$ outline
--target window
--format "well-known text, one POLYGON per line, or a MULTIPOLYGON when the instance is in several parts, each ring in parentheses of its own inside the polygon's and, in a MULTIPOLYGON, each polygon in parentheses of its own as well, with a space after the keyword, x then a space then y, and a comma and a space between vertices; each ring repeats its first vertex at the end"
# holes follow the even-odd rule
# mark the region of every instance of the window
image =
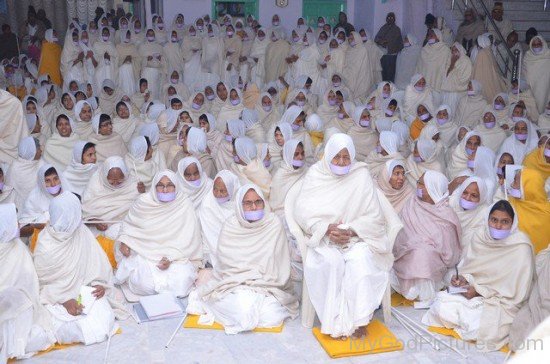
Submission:
POLYGON ((216 0, 212 2, 212 18, 214 19, 222 17, 227 14, 237 18, 244 18, 251 13, 257 20, 258 18, 258 8, 259 10, 258 0, 241 0, 237 1, 231 0, 216 0))
POLYGON ((346 12, 346 0, 303 0, 303 10, 302 15, 307 25, 308 25, 316 29, 318 17, 322 16, 325 17, 327 23, 333 26, 338 23, 338 16, 341 11, 346 12))

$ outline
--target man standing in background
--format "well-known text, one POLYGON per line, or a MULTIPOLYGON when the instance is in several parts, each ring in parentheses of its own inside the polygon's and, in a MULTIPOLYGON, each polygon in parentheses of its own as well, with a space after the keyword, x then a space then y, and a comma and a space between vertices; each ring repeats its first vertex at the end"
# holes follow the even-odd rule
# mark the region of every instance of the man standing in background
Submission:
POLYGON ((395 23, 395 14, 391 12, 387 14, 386 23, 380 29, 376 35, 375 42, 382 47, 385 48, 387 53, 381 58, 382 72, 382 79, 385 81, 389 81, 394 82, 396 68, 397 56, 400 50, 403 49, 403 41, 400 28, 395 23))

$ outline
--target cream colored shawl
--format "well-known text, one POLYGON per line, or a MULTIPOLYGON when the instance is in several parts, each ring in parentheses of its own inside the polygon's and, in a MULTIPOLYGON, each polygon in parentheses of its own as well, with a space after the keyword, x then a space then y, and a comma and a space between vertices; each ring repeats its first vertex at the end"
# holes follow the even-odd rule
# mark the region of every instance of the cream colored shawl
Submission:
POLYGON ((272 295, 278 302, 288 310, 292 318, 298 315, 299 302, 294 293, 290 272, 291 271, 289 245, 282 222, 271 212, 266 199, 258 187, 250 183, 241 187, 237 192, 235 207, 235 214, 227 219, 223 226, 219 236, 216 254, 218 263, 213 272, 213 278, 206 284, 199 287, 199 296, 204 300, 218 300, 236 289, 246 287, 259 293, 272 295), (245 221, 242 203, 244 196, 251 188, 265 201, 265 215, 261 220, 254 222, 245 221))
POLYGON ((294 138, 284 143, 283 152, 283 161, 280 162, 280 166, 274 174, 272 180, 269 198, 269 203, 273 211, 278 214, 284 214, 285 200, 287 194, 291 187, 305 175, 307 168, 305 165, 296 169, 293 165, 294 154, 297 147, 300 142, 294 138))
POLYGON ((278 106, 276 99, 266 92, 261 94, 255 107, 256 111, 258 112, 260 123, 263 126, 264 130, 269 130, 280 121, 282 115, 280 114, 278 106), (262 104, 262 99, 267 96, 271 101, 271 111, 264 111, 262 104))
POLYGON ((222 107, 217 117, 218 130, 222 132, 225 130, 220 128, 225 126, 226 122, 230 120, 239 119, 244 108, 242 94, 238 89, 232 88, 228 90, 228 94, 227 99, 225 103, 222 107), (229 93, 230 94, 231 90, 236 90, 239 97, 240 101, 237 105, 231 105, 229 93))
POLYGON ((349 129, 347 134, 352 138, 357 154, 356 158, 360 161, 365 161, 368 155, 376 148, 376 144, 378 140, 378 132, 375 130, 372 122, 373 118, 371 117, 369 126, 360 126, 360 119, 361 115, 366 108, 367 107, 362 106, 356 108, 353 113, 354 126, 349 129))
POLYGON ((483 142, 483 145, 489 148, 496 153, 499 149, 503 142, 507 138, 506 133, 500 126, 498 122, 497 116, 495 112, 492 107, 487 107, 484 111, 481 118, 480 122, 474 130, 479 134, 483 142), (489 129, 483 121, 483 118, 486 113, 491 113, 495 118, 495 126, 489 129))
POLYGON ((140 196, 131 207, 123 221, 118 240, 128 245, 131 249, 144 258, 156 264, 164 257, 170 260, 184 263, 191 262, 196 266, 200 266, 202 257, 201 248, 200 226, 191 201, 182 189, 180 180, 176 174, 167 169, 156 174, 151 189, 146 193, 140 196), (176 187, 176 199, 169 202, 160 202, 157 196, 156 185, 164 175, 168 177, 176 187))
MULTIPOLYGON (((39 169, 44 163, 43 159, 36 160, 32 159, 28 160, 21 157, 18 157, 11 165, 5 175, 5 183, 10 186, 12 186, 16 193, 15 202, 18 208, 21 209, 27 197, 37 184, 37 180, 36 176, 39 169)), ((33 144, 34 146, 34 140, 31 140, 33 144)), ((34 159, 34 152, 33 157, 34 159)))
POLYGON ((63 173, 63 177, 68 181, 71 186, 73 192, 82 197, 83 193, 91 178, 97 169, 97 165, 92 163, 82 164, 82 156, 84 147, 87 142, 83 141, 77 141, 74 145, 72 152, 72 157, 71 162, 63 173))
MULTIPOLYGON (((268 45, 266 49, 265 60, 265 84, 273 81, 277 81, 278 77, 284 76, 288 69, 288 65, 285 60, 288 56, 290 52, 290 44, 283 39, 279 39, 276 41, 272 42, 268 45)), ((273 31, 274 34, 277 31, 273 31)))
POLYGON ((123 138, 123 142, 127 144, 136 133, 136 129, 137 131, 143 123, 142 119, 138 116, 134 116, 132 113, 132 108, 127 102, 126 104, 130 113, 129 117, 125 119, 120 118, 117 114, 112 120, 113 128, 113 132, 118 134, 123 138))
POLYGON ((130 176, 122 157, 109 157, 103 164, 92 176, 82 196, 82 211, 85 219, 114 220, 121 220, 125 217, 133 202, 138 198, 139 194, 137 190, 137 182, 134 178, 130 176), (107 181, 107 175, 112 168, 117 168, 121 169, 125 177, 124 182, 119 187, 114 187, 107 181))
POLYGON ((70 137, 63 137, 56 132, 46 141, 43 159, 61 170, 65 170, 72 160, 72 154, 74 145, 80 140, 78 135, 75 133, 71 133, 70 137))
POLYGON ((475 95, 471 96, 467 95, 463 96, 459 101, 455 115, 455 121, 458 126, 466 126, 473 129, 479 122, 480 117, 482 117, 483 110, 485 110, 488 105, 481 92, 482 88, 480 83, 475 80, 471 80, 475 95))
MULTIPOLYGON (((422 49, 417 63, 416 72, 424 75, 428 84, 436 91, 440 91, 444 79, 448 68, 451 56, 451 52, 448 46, 443 41, 442 37, 439 35, 439 42, 432 44, 426 44, 422 49)), ((441 34, 441 32, 437 29, 433 32, 441 34)))
POLYGON ((447 70, 445 71, 445 75, 441 86, 441 90, 447 92, 466 92, 468 87, 468 82, 470 81, 472 73, 472 63, 465 50, 463 46, 457 42, 452 45, 459 50, 460 54, 459 58, 456 62, 453 69, 447 74, 447 70))
POLYGON ((536 36, 531 39, 528 51, 525 54, 523 61, 523 70, 526 80, 530 85, 536 100, 536 105, 539 113, 543 113, 550 94, 550 72, 547 71, 550 69, 550 50, 546 41, 540 36, 536 36), (542 42, 543 48, 539 54, 535 54, 533 50, 532 44, 535 39, 538 39, 542 42))
POLYGON ((112 268, 106 255, 90 230, 82 223, 80 205, 77 197, 70 193, 64 192, 53 200, 50 207, 50 221, 40 233, 33 256, 40 285, 40 303, 53 305, 60 304, 72 299, 77 299, 82 286, 103 285, 106 289, 106 296, 113 308, 118 308, 116 312, 118 319, 127 317, 121 305, 115 302, 112 268))
POLYGON ((90 107, 92 111, 92 120, 94 116, 94 110, 88 101, 84 100, 79 100, 76 104, 70 114, 64 111, 57 114, 56 119, 58 115, 63 114, 70 118, 74 117, 76 121, 75 126, 72 131, 77 134, 82 140, 86 140, 90 138, 90 136, 95 133, 92 128, 91 120, 89 121, 83 121, 80 116, 83 107, 86 105, 90 107))
POLYGON ((283 159, 283 152, 284 143, 292 138, 292 129, 289 123, 283 122, 272 127, 269 131, 267 136, 269 152, 271 156, 271 161, 275 168, 279 168, 278 167, 283 159), (279 147, 279 145, 275 139, 275 132, 278 127, 283 137, 283 145, 279 147))
MULTIPOLYGON (((467 162, 470 156, 466 153, 466 144, 469 139, 474 136, 477 136, 481 138, 480 134, 475 131, 471 131, 466 134, 462 140, 455 148, 452 154, 451 160, 447 167, 447 175, 451 180, 457 177, 462 172, 467 169, 468 169, 467 162)), ((481 145, 484 145, 484 141, 485 140, 481 139, 481 145)))
POLYGON ((326 144, 323 158, 309 169, 304 177, 302 187, 295 203, 295 218, 307 237, 307 245, 314 248, 322 244, 331 244, 325 236, 329 224, 346 224, 359 236, 351 242, 362 241, 368 245, 374 256, 378 268, 388 271, 393 263, 392 246, 393 240, 389 238, 386 232, 385 212, 382 210, 373 181, 366 165, 355 160, 355 149, 351 138, 344 134, 337 133, 332 136, 326 144), (347 149, 352 161, 351 170, 345 175, 339 176, 334 174, 329 166, 333 157, 343 149, 347 149))
POLYGON ((269 198, 269 196, 272 178, 269 172, 258 155, 256 146, 250 138, 244 137, 235 139, 235 148, 237 155, 241 161, 245 163, 244 165, 233 162, 231 165, 230 170, 238 176, 242 185, 249 183, 252 183, 258 186, 266 197, 269 198))
POLYGON ((517 212, 515 216, 511 235, 504 239, 496 240, 490 236, 488 223, 490 208, 486 212, 483 226, 478 227, 472 235, 470 243, 463 255, 463 260, 460 265, 460 273, 483 299, 483 310, 477 336, 477 340, 484 343, 483 351, 498 350, 507 343, 513 320, 522 304, 528 299, 530 294, 535 270, 532 244, 527 235, 517 229, 517 212))
POLYGON ((194 157, 186 157, 179 161, 177 170, 180 181, 180 187, 182 191, 191 201, 195 209, 199 208, 205 196, 211 192, 213 184, 213 181, 204 172, 201 163, 194 157), (195 185, 185 179, 184 174, 185 170, 192 164, 196 165, 198 169, 200 177, 200 184, 195 185))
POLYGON ((95 145, 97 160, 97 162, 104 162, 108 158, 114 156, 124 156, 128 151, 123 139, 119 134, 113 132, 109 135, 103 135, 99 134, 99 122, 100 114, 94 116, 92 122, 95 133, 89 138, 90 142, 94 143, 95 145))
POLYGON ((441 165, 436 152, 436 143, 430 139, 419 139, 415 142, 420 156, 422 159, 421 163, 414 160, 414 153, 410 154, 406 161, 406 176, 411 185, 415 186, 418 180, 426 171, 431 170, 443 173, 445 172, 445 168, 441 165))
POLYGON ((316 113, 322 120, 324 125, 327 125, 328 122, 337 116, 339 107, 335 104, 331 106, 328 99, 330 92, 336 93, 336 90, 332 88, 328 88, 324 93, 322 100, 322 104, 317 108, 316 113))
POLYGON ((358 32, 352 32, 356 43, 354 47, 348 47, 345 54, 345 63, 343 71, 343 77, 346 84, 349 88, 355 99, 362 98, 367 96, 374 82, 372 78, 373 73, 372 70, 373 65, 369 61, 369 56, 365 47, 361 41, 361 37, 358 32))
POLYGON ((18 154, 17 149, 20 140, 29 135, 29 134, 21 103, 18 99, 6 91, 0 89, 0 162, 10 163, 17 159, 18 154))
POLYGON ((478 80, 483 86, 482 91, 483 95, 486 100, 492 100, 498 94, 507 90, 506 82, 500 73, 500 70, 492 50, 491 46, 483 48, 478 51, 472 73, 472 79, 478 80))
POLYGON ((429 110, 434 110, 433 92, 428 84, 423 91, 419 91, 414 88, 415 84, 421 79, 425 77, 420 74, 416 74, 412 76, 411 82, 406 88, 404 93, 403 106, 403 111, 405 120, 413 120, 417 115, 417 107, 421 104, 425 106, 429 110))
POLYGON ((150 188, 154 177, 159 171, 164 169, 167 167, 160 162, 159 158, 154 158, 154 154, 159 154, 160 152, 153 153, 150 159, 146 160, 145 159, 148 149, 147 143, 144 136, 133 137, 129 146, 129 152, 124 157, 125 164, 129 169, 130 178, 133 178, 139 182, 143 182, 146 188, 150 188))
POLYGON ((400 213, 403 207, 409 198, 414 195, 414 191, 409 181, 405 178, 404 184, 402 188, 398 190, 392 187, 389 181, 395 167, 400 166, 405 167, 405 163, 401 160, 394 159, 386 162, 384 166, 381 170, 376 180, 377 186, 387 198, 396 212, 400 213))

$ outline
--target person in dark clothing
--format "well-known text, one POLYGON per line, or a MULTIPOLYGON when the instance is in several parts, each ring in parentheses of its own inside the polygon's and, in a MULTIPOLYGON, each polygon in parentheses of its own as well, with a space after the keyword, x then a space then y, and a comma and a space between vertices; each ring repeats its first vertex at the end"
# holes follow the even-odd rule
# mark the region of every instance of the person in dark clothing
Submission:
POLYGON ((353 25, 349 23, 348 24, 347 14, 343 12, 339 12, 339 20, 338 24, 332 29, 336 29, 340 27, 344 29, 346 36, 350 35, 352 31, 356 31, 353 25))
POLYGON ((380 46, 386 49, 388 53, 381 57, 382 73, 382 77, 384 81, 389 81, 394 82, 396 68, 397 56, 399 52, 403 47, 403 41, 400 28, 395 23, 395 14, 391 12, 387 14, 386 20, 386 24, 382 26, 376 35, 374 41, 380 46))
POLYGON ((36 18, 43 23, 46 30, 48 29, 52 29, 52 24, 50 20, 48 19, 47 18, 44 9, 39 9, 36 14, 36 18))
POLYGON ((435 16, 433 14, 429 13, 428 13, 425 18, 425 24, 427 28, 427 30, 425 38, 423 42, 423 47, 427 43, 430 32, 436 25, 437 20, 435 16))
POLYGON ((530 48, 530 43, 532 38, 538 35, 538 32, 533 26, 526 31, 525 38, 525 42, 526 43, 522 44, 523 52, 527 52, 530 48))
POLYGON ((0 60, 7 58, 9 59, 13 57, 18 56, 18 51, 17 36, 11 32, 11 27, 7 24, 2 24, 2 33, 0 36, 0 44, 2 45, 0 48, 0 60))
POLYGON ((104 9, 100 7, 97 7, 95 11, 95 15, 94 22, 97 24, 99 20, 103 15, 104 13, 104 9))

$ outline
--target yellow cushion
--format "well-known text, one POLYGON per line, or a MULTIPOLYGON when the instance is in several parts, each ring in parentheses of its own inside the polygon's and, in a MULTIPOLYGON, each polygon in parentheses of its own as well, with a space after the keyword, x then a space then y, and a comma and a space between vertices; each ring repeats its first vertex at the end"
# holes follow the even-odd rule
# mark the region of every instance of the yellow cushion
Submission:
MULTIPOLYGON (((458 333, 453 329, 443 327, 439 327, 429 326, 428 329, 429 331, 440 334, 440 335, 449 336, 454 338, 458 340, 462 340, 462 339, 458 333)), ((510 350, 507 344, 500 349, 500 351, 504 353, 508 353, 510 350)))
POLYGON ((329 335, 322 334, 318 327, 313 328, 313 334, 330 357, 335 358, 373 354, 403 350, 403 342, 396 337, 383 323, 378 320, 373 320, 367 327, 368 333, 366 337, 355 339, 350 338, 343 340, 333 338, 329 335))
POLYGON ((30 238, 30 242, 29 246, 31 253, 33 253, 36 247, 37 239, 38 241, 38 236, 41 231, 41 229, 33 229, 33 233, 30 238))
MULTIPOLYGON (((216 322, 210 325, 199 324, 199 315, 188 315, 183 325, 184 328, 203 329, 220 330, 224 330, 224 327, 220 324, 216 322)), ((271 328, 256 328, 251 332, 274 333, 279 333, 283 331, 284 323, 279 326, 271 328)))
POLYGON ((405 306, 414 306, 414 301, 409 300, 405 298, 400 294, 396 292, 394 292, 391 296, 391 305, 392 307, 405 306))
POLYGON ((96 238, 101 247, 105 252, 113 269, 117 269, 117 263, 115 257, 115 241, 107 238, 101 235, 100 235, 96 238))

